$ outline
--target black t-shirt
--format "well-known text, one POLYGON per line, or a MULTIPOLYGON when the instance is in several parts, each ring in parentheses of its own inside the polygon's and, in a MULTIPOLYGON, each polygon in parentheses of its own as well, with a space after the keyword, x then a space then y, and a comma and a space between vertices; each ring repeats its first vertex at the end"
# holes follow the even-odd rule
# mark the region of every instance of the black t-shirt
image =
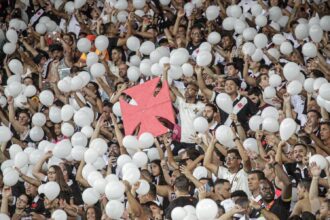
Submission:
POLYGON ((44 199, 40 198, 42 197, 36 196, 38 197, 35 197, 30 207, 30 212, 33 212, 39 214, 43 214, 45 211, 44 203, 44 199))
POLYGON ((197 206, 196 205, 198 201, 197 200, 197 199, 191 196, 181 196, 183 197, 179 197, 171 202, 165 211, 166 216, 165 214, 166 219, 171 219, 171 213, 174 208, 179 207, 183 207, 187 205, 197 206))
POLYGON ((195 49, 196 51, 197 47, 198 49, 201 43, 197 45, 196 46, 191 43, 193 42, 189 42, 186 48, 188 51, 190 55, 192 55, 195 49))
POLYGON ((291 201, 292 200, 288 201, 283 201, 282 198, 277 198, 279 199, 275 199, 273 204, 269 210, 271 212, 275 214, 278 218, 282 220, 290 218, 289 217, 289 213, 291 201))

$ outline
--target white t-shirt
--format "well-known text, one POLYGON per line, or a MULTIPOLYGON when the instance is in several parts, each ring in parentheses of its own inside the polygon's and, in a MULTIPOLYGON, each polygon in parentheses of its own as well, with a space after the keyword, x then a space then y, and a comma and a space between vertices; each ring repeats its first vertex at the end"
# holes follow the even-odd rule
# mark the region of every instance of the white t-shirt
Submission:
POLYGON ((205 104, 199 101, 196 103, 187 103, 183 98, 179 97, 176 98, 175 106, 179 109, 179 113, 181 125, 181 142, 189 143, 193 143, 193 140, 191 140, 192 136, 196 132, 194 129, 193 123, 195 118, 202 115, 202 113, 205 107, 205 104))
POLYGON ((226 168, 222 166, 219 166, 218 171, 218 178, 228 180, 231 184, 231 192, 233 192, 237 190, 242 190, 247 193, 248 196, 251 196, 251 193, 248 187, 248 174, 243 170, 245 169, 241 169, 236 173, 232 173, 226 168))

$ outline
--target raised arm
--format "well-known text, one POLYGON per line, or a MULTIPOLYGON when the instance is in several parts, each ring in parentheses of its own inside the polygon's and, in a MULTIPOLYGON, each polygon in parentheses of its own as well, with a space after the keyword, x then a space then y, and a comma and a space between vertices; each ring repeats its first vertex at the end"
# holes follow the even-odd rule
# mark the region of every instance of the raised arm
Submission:
POLYGON ((25 127, 21 125, 20 124, 15 118, 15 116, 14 103, 13 105, 14 100, 12 96, 9 96, 7 99, 9 111, 9 120, 11 124, 12 124, 14 128, 17 132, 22 133, 25 131, 25 127))
POLYGON ((250 59, 248 55, 245 55, 244 57, 244 61, 243 76, 244 79, 247 83, 248 84, 253 87, 257 86, 256 85, 256 80, 248 74, 249 66, 250 59))
POLYGON ((312 181, 310 186, 309 195, 309 200, 311 205, 312 213, 315 214, 320 208, 321 204, 320 202, 318 192, 319 194, 318 186, 318 182, 320 177, 321 171, 320 167, 314 162, 310 164, 310 169, 312 176, 312 181))
POLYGON ((234 129, 233 130, 233 134, 235 138, 234 137, 234 142, 237 147, 237 148, 242 159, 243 164, 243 168, 246 173, 250 172, 252 168, 250 158, 249 159, 248 155, 245 150, 239 137, 236 136, 236 133, 234 129))
POLYGON ((215 164, 212 164, 212 158, 214 150, 214 147, 217 141, 214 135, 213 135, 209 146, 205 154, 204 160, 203 162, 203 166, 204 166, 208 169, 214 174, 217 176, 218 168, 215 164))
MULTIPOLYGON (((281 197, 283 201, 289 201, 291 200, 292 192, 292 184, 288 176, 283 169, 283 166, 278 163, 275 162, 274 164, 275 174, 278 179, 280 179, 283 184, 281 197)), ((274 162, 274 159, 272 155, 271 157, 274 162)))
POLYGON ((46 175, 43 173, 42 172, 42 167, 45 161, 49 159, 49 158, 53 156, 52 152, 50 151, 48 151, 36 164, 33 168, 32 173, 34 177, 40 181, 43 181, 45 179, 46 175))
POLYGON ((208 100, 211 100, 214 93, 213 91, 207 88, 203 79, 202 74, 202 67, 197 66, 195 67, 195 71, 197 75, 197 77, 198 85, 200 89, 205 96, 208 100))
POLYGON ((123 145, 123 135, 117 123, 117 120, 113 113, 111 113, 110 116, 115 129, 115 134, 117 138, 119 146, 120 146, 120 152, 121 156, 123 154, 128 154, 124 146, 123 145))

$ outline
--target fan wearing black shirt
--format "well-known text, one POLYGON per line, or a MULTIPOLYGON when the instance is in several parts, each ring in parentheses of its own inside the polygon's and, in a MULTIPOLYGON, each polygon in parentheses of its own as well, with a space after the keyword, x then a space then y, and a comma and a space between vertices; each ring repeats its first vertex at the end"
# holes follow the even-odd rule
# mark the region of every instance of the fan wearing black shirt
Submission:
POLYGON ((171 219, 171 213, 174 208, 179 207, 183 207, 187 205, 189 205, 196 206, 197 202, 198 202, 196 198, 192 197, 189 193, 189 181, 184 175, 180 175, 182 176, 177 177, 174 184, 174 190, 176 197, 169 205, 165 211, 166 215, 166 219, 171 219))

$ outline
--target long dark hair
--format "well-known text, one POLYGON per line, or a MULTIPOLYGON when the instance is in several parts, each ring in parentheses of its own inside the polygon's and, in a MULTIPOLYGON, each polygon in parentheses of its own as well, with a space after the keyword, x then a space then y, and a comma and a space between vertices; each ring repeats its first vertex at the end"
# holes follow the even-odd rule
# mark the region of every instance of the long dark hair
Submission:
MULTIPOLYGON (((157 160, 150 161, 152 162, 150 163, 156 164, 159 168, 160 171, 159 176, 159 180, 158 185, 165 185, 167 184, 165 180, 161 166, 161 161, 157 159, 157 160)), ((155 176, 152 177, 155 179, 155 176)))
POLYGON ((59 184, 61 192, 67 193, 71 193, 72 191, 71 189, 65 181, 63 173, 60 167, 56 165, 53 165, 48 168, 53 168, 55 170, 56 176, 56 182, 59 184))

